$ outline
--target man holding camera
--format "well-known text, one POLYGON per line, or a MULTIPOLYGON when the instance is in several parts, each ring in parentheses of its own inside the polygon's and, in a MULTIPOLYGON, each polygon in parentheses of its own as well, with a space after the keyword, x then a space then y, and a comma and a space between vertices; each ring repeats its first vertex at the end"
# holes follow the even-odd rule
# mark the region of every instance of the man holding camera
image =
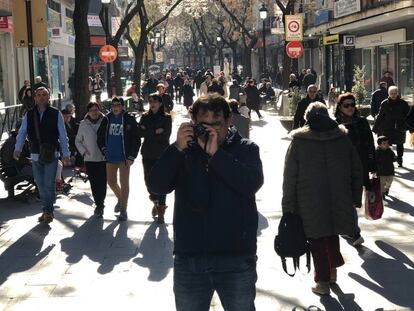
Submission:
POLYGON ((250 311, 254 309, 256 275, 256 234, 258 222, 258 216, 255 199, 255 194, 263 184, 263 173, 258 146, 246 139, 242 138, 235 128, 230 128, 231 116, 229 105, 223 97, 216 94, 199 97, 192 107, 192 123, 182 123, 178 131, 176 142, 169 147, 152 169, 149 178, 149 186, 154 193, 166 194, 175 190, 174 233, 174 290, 177 311, 193 310, 208 311, 213 294, 216 290, 225 310, 250 311))
POLYGON ((45 87, 41 86, 34 90, 34 99, 36 106, 27 112, 24 117, 16 139, 14 158, 19 160, 26 137, 28 137, 29 141, 33 172, 43 210, 42 214, 38 220, 47 224, 54 220, 54 204, 56 199, 55 184, 57 165, 61 151, 63 155, 62 161, 66 165, 70 165, 69 155, 68 140, 63 117, 60 111, 50 105, 49 101, 50 97, 50 91, 45 87))

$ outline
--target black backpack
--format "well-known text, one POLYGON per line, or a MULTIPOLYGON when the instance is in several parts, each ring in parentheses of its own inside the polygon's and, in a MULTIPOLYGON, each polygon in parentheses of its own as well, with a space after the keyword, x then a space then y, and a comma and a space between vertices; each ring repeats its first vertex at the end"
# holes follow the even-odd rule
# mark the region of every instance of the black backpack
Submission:
POLYGON ((275 238, 274 243, 274 248, 276 252, 281 258, 284 271, 290 276, 294 276, 296 272, 296 269, 299 269, 299 260, 302 255, 306 254, 306 264, 309 274, 310 268, 310 245, 305 235, 302 220, 300 216, 294 213, 284 213, 280 221, 278 229, 278 234, 275 238), (287 273, 286 258, 292 258, 295 270, 293 274, 287 273))

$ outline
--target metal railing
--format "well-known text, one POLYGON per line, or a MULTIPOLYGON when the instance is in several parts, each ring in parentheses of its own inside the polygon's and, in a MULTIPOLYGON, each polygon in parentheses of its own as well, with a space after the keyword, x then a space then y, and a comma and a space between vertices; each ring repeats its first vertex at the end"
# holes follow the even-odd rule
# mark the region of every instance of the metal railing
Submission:
MULTIPOLYGON (((8 137, 8 133, 16 127, 17 122, 21 120, 20 115, 20 110, 23 105, 20 104, 10 106, 0 107, 0 145, 8 137)), ((51 100, 51 105, 56 108, 60 110, 62 107, 62 99, 60 95, 57 99, 51 100)))

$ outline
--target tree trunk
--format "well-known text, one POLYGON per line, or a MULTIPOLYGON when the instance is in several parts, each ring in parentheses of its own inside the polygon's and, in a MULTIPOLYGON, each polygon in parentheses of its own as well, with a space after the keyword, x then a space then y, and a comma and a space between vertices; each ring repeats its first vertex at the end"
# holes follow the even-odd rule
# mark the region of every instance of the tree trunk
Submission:
MULTIPOLYGON (((123 94, 122 84, 121 79, 122 72, 121 71, 121 63, 119 59, 119 57, 118 57, 114 60, 113 65, 113 71, 115 75, 115 79, 116 93, 117 96, 122 96, 123 94)), ((112 42, 112 44, 118 51, 118 43, 112 42)))
MULTIPOLYGON (((282 77, 282 81, 283 89, 287 89, 289 84, 289 78, 291 66, 291 60, 286 53, 287 52, 284 52, 283 57, 283 62, 282 77)), ((288 42, 285 42, 284 47, 284 51, 286 51, 286 46, 288 42)))
POLYGON ((246 77, 252 77, 251 54, 251 48, 248 46, 247 46, 244 51, 244 59, 243 76, 246 77))
POLYGON ((231 47, 232 52, 233 64, 233 69, 232 67, 233 72, 236 72, 237 70, 237 61, 238 63, 237 54, 237 44, 233 44, 231 47))
POLYGON ((142 35, 139 41, 137 46, 133 49, 135 58, 134 71, 134 75, 133 79, 136 84, 137 95, 138 94, 140 94, 141 88, 141 74, 143 62, 143 58, 145 53, 146 45, 145 40, 146 42, 146 36, 142 35))
POLYGON ((75 0, 75 8, 73 16, 73 21, 75 33, 75 77, 74 102, 76 110, 76 120, 79 121, 83 119, 87 111, 86 107, 90 99, 89 84, 89 60, 90 34, 87 19, 90 0, 75 0))

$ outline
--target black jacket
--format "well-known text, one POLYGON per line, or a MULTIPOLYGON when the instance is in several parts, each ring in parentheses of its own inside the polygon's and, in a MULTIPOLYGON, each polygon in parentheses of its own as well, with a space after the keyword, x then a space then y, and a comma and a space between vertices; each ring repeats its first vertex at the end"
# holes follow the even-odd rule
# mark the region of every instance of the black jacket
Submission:
POLYGON ((151 111, 146 113, 141 117, 138 127, 140 137, 144 138, 141 150, 142 157, 146 159, 158 159, 161 155, 164 150, 169 146, 169 139, 171 134, 172 122, 171 116, 167 114, 161 109, 159 113, 153 114, 151 111), (155 131, 161 127, 164 131, 160 134, 156 134, 155 131))
POLYGON ((166 93, 165 92, 162 96, 162 104, 164 108, 165 111, 168 112, 172 111, 174 106, 174 103, 170 95, 166 93))
POLYGON ((406 129, 407 131, 406 119, 410 108, 408 104, 402 99, 398 97, 395 101, 389 98, 383 101, 381 105, 379 113, 376 119, 373 127, 373 131, 379 135, 386 136, 389 140, 389 144, 403 144, 406 139, 406 129))
POLYGON ((225 93, 223 87, 221 86, 217 83, 212 83, 208 88, 208 93, 217 93, 223 96, 224 96, 225 93))
MULTIPOLYGON (((137 123, 134 117, 126 112, 123 112, 122 120, 123 124, 123 145, 125 157, 129 160, 134 161, 138 154, 141 145, 141 141, 138 132, 138 128, 137 123)), ((107 143, 107 138, 109 129, 108 124, 109 120, 108 117, 113 114, 110 111, 103 119, 97 133, 97 140, 98 146, 104 155, 107 143)))
POLYGON ((260 93, 256 86, 247 85, 244 89, 245 92, 247 97, 246 102, 248 108, 251 109, 256 110, 260 109, 260 93))
POLYGON ((394 176, 395 172, 394 166, 393 161, 394 163, 397 159, 395 153, 389 148, 385 150, 383 150, 379 148, 377 148, 375 154, 377 171, 377 175, 380 176, 394 176))
POLYGON ((411 106, 411 107, 408 114, 406 120, 406 124, 408 129, 412 134, 414 131, 414 106, 411 106))
POLYGON ((356 115, 352 118, 351 122, 344 123, 339 111, 336 115, 336 120, 339 124, 343 124, 349 132, 347 134, 356 149, 361 160, 363 171, 363 182, 364 186, 369 186, 369 173, 375 171, 375 147, 372 133, 368 121, 363 117, 356 115))
POLYGON ((306 121, 304 117, 305 112, 309 105, 314 102, 321 102, 324 104, 326 104, 323 98, 321 98, 317 96, 312 101, 307 95, 306 97, 300 100, 297 106, 294 117, 293 129, 296 129, 305 125, 306 121))
POLYGON ((374 118, 377 115, 380 109, 381 104, 384 100, 388 98, 388 93, 386 88, 381 87, 372 93, 371 102, 371 114, 374 118))
POLYGON ((255 194, 263 184, 263 173, 258 146, 246 139, 242 139, 239 133, 234 129, 230 129, 226 140, 213 157, 209 157, 198 145, 192 145, 181 153, 173 144, 168 148, 153 168, 148 179, 151 191, 158 194, 166 194, 175 190, 174 231, 174 254, 256 254, 256 238, 258 222, 258 216, 255 199, 255 194))

